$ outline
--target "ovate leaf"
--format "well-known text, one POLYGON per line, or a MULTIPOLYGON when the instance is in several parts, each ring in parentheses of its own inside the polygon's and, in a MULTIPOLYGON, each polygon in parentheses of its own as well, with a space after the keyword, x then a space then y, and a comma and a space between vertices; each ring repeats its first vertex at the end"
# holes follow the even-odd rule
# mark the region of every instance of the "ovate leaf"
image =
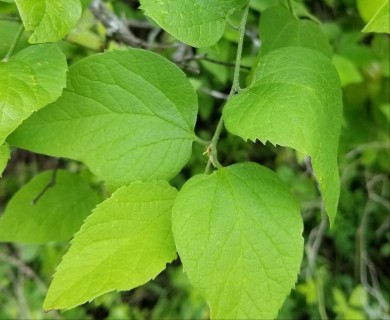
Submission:
POLYGON ((100 204, 87 219, 81 229, 76 235, 68 252, 64 257, 58 268, 48 292, 44 305, 45 310, 69 308, 79 305, 109 291, 116 290, 128 290, 143 284, 158 275, 176 256, 176 251, 171 229, 171 219, 172 207, 177 191, 166 182, 134 182, 128 186, 122 187, 115 192, 112 197, 100 204))
POLYGON ((80 17, 82 12, 81 7, 80 0, 36 0, 32 1, 20 0, 14 0, 17 6, 24 25, 27 31, 34 31, 29 40, 30 43, 34 43, 53 42, 61 40, 71 29, 76 23, 80 17))
POLYGON ((303 240, 302 235, 303 225, 298 206, 285 184, 270 170, 253 163, 243 163, 220 169, 211 175, 199 175, 192 178, 183 186, 174 204, 172 221, 175 243, 185 271, 194 287, 206 298, 211 310, 211 319, 270 319, 275 318, 286 297, 295 283, 300 267, 303 251, 303 240))
POLYGON ((33 205, 33 200, 48 186, 52 176, 52 171, 47 171, 36 176, 27 184, 15 194, 9 202, 3 215, 0 220, 0 241, 30 243, 44 243, 50 241, 62 241, 67 240, 77 231, 78 231, 84 220, 90 213, 97 203, 97 195, 85 181, 77 175, 63 170, 59 170, 56 174, 55 184, 47 189, 37 201, 33 205))
POLYGON ((336 69, 339 75, 342 88, 343 87, 347 86, 350 84, 357 83, 361 83, 363 80, 362 76, 359 70, 355 64, 347 58, 341 55, 337 55, 335 54, 332 58, 332 62, 336 69))
POLYGON ((67 86, 61 98, 28 119, 9 139, 10 143, 35 152, 42 153, 84 161, 96 175, 115 185, 121 185, 137 180, 170 179, 180 171, 190 157, 197 111, 197 99, 194 90, 182 71, 173 64, 155 53, 137 49, 130 49, 126 51, 116 51, 93 55, 73 65, 69 71, 67 86))
POLYGON ((0 179, 2 176, 2 174, 5 168, 10 157, 10 152, 8 144, 4 143, 0 145, 0 179))
POLYGON ((8 135, 14 130, 27 118, 35 111, 56 100, 60 95, 65 86, 67 66, 66 58, 56 46, 47 44, 31 46, 21 51, 14 56, 7 62, 0 62, 0 144, 2 144, 8 135))
POLYGON ((303 47, 319 51, 328 57, 332 57, 332 50, 325 34, 323 33, 318 24, 308 20, 299 20, 292 16, 286 7, 282 6, 268 8, 262 15, 260 21, 260 37, 262 42, 261 49, 261 54, 264 55, 274 50, 284 47, 294 46, 299 47, 303 47))
POLYGON ((222 36, 225 28, 226 18, 236 10, 241 8, 249 0, 216 0, 204 1, 182 0, 166 0, 162 1, 158 0, 141 0, 141 9, 164 29, 178 39, 186 43, 195 47, 207 47, 216 43, 222 36))
POLYGON ((268 140, 274 144, 291 147, 311 157, 313 167, 324 201, 331 225, 336 215, 339 193, 339 179, 337 161, 338 142, 342 118, 342 103, 339 77, 330 60, 319 52, 304 48, 289 47, 273 51, 262 58, 255 72, 252 85, 238 94, 229 101, 224 109, 223 114, 228 131, 245 139, 254 140, 258 139, 264 143, 268 140))
POLYGON ((363 32, 372 32, 385 33, 390 34, 390 4, 389 0, 386 0, 383 4, 378 10, 367 24, 362 31, 363 32))

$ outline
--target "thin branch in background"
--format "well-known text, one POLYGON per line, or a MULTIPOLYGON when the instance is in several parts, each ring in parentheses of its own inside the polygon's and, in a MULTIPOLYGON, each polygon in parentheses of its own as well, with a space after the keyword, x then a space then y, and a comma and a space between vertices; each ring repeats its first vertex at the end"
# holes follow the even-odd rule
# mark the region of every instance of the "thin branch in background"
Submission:
MULTIPOLYGON (((361 221, 356 233, 356 238, 358 243, 359 261, 359 269, 360 281, 367 293, 377 300, 383 311, 383 313, 389 313, 389 304, 384 297, 382 293, 374 264, 369 257, 367 250, 367 246, 366 231, 368 224, 371 210, 369 201, 366 202, 361 221), (367 272, 369 272, 371 283, 369 283, 368 274, 367 272)), ((374 188, 376 183, 381 180, 378 176, 370 177, 369 173, 366 171, 365 175, 366 179, 366 189, 371 200, 372 198, 371 194, 375 193, 374 188)), ((365 310, 370 313, 370 306, 365 306, 365 310)))
POLYGON ((93 0, 89 7, 95 18, 99 21, 105 26, 107 34, 114 37, 118 40, 130 46, 135 47, 141 47, 149 49, 154 48, 158 48, 162 49, 167 48, 177 47, 178 43, 169 44, 153 43, 149 43, 135 36, 133 32, 130 29, 128 23, 119 18, 111 11, 110 11, 102 1, 103 0, 93 0))
POLYGON ((0 15, 0 21, 21 21, 19 17, 15 17, 11 16, 0 15))
POLYGON ((346 158, 349 159, 353 158, 358 155, 361 154, 362 151, 368 150, 372 150, 389 149, 389 145, 385 143, 381 142, 371 142, 373 143, 363 144, 362 144, 352 150, 346 154, 346 158))
POLYGON ((214 98, 222 100, 228 100, 229 95, 222 92, 221 92, 204 87, 202 87, 198 90, 214 98))
MULTIPOLYGON (((308 266, 306 270, 306 281, 308 282, 312 279, 314 274, 316 270, 316 261, 328 224, 326 213, 322 205, 321 207, 321 217, 322 215, 321 223, 316 227, 312 229, 309 235, 307 243, 305 246, 305 250, 308 261, 308 266)), ((318 281, 315 281, 317 293, 317 303, 318 311, 322 320, 327 320, 328 316, 326 311, 323 284, 319 285, 318 281)))
POLYGON ((52 175, 49 181, 42 190, 32 201, 32 205, 35 205, 49 189, 55 185, 56 181, 56 176, 58 168, 59 163, 59 159, 57 157, 55 165, 52 172, 52 175))

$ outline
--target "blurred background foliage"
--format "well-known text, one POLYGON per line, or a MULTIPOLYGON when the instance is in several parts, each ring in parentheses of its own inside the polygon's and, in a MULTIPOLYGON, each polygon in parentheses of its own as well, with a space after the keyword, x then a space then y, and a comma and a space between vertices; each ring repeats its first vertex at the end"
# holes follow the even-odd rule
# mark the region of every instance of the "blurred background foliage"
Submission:
MULTIPOLYGON (((219 159, 223 165, 246 161, 254 161, 273 169, 289 186, 300 202, 305 226, 305 255, 296 287, 280 312, 278 319, 389 319, 390 281, 388 275, 390 260, 389 122, 390 118, 389 92, 390 84, 389 55, 390 43, 388 34, 360 32, 384 0, 297 0, 293 2, 297 16, 319 22, 333 47, 333 61, 339 73, 343 89, 344 107, 344 120, 339 150, 341 189, 338 215, 333 228, 329 229, 318 190, 307 158, 290 149, 245 141, 223 132, 219 147, 219 159)), ((69 243, 52 243, 37 245, 2 243, 0 247, 0 319, 208 319, 209 313, 205 300, 191 287, 178 259, 154 280, 129 292, 106 294, 83 306, 63 312, 42 313, 42 303, 55 268, 68 247, 69 243)), ((203 139, 211 139, 232 81, 233 67, 238 33, 228 26, 224 35, 218 44, 210 48, 194 49, 178 42, 142 14, 135 0, 114 0, 105 3, 107 9, 128 26, 137 38, 142 40, 147 48, 157 52, 174 62, 187 73, 199 97, 199 115, 196 131, 203 139)), ((0 215, 14 194, 38 173, 58 166, 78 174, 87 180, 102 200, 108 196, 114 189, 103 185, 80 163, 63 159, 57 164, 55 159, 13 149, 11 158, 0 182, 0 215)), ((87 7, 91 1, 83 0, 84 13, 78 24, 65 39, 58 44, 67 57, 70 65, 87 56, 105 50, 119 49, 127 47, 122 38, 87 7)), ((251 9, 246 32, 241 77, 242 85, 247 81, 250 69, 261 47, 258 26, 260 15, 267 7, 286 2, 283 0, 251 0, 251 9)), ((0 57, 5 55, 20 25, 16 8, 13 4, 0 2, 0 57)), ((191 176, 204 171, 207 160, 203 146, 195 144, 193 155, 183 171, 171 183, 178 188, 191 176)), ((16 51, 28 46, 26 33, 19 42, 16 51)), ((238 22, 240 13, 230 18, 232 25, 238 22)))

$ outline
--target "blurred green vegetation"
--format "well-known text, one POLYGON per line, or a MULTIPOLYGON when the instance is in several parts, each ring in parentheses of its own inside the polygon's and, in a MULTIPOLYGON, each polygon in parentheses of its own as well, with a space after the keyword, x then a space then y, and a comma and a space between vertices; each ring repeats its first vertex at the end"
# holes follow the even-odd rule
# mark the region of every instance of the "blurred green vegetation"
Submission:
MULTIPOLYGON (((339 161, 341 181, 341 192, 338 213, 333 229, 329 229, 309 159, 289 149, 259 143, 247 142, 223 132, 219 147, 219 159, 223 165, 245 161, 254 161, 273 169, 289 186, 300 202, 305 225, 305 255, 296 287, 280 312, 278 319, 389 319, 390 280, 387 271, 390 264, 390 189, 389 182, 390 160, 389 132, 390 110, 389 98, 390 92, 390 46, 389 35, 377 33, 362 33, 368 13, 361 1, 349 0, 294 1, 296 13, 303 18, 319 21, 334 50, 333 61, 340 75, 344 97, 344 121, 339 150, 339 161)), ((42 302, 55 269, 69 245, 65 243, 50 243, 40 246, 16 244, 0 244, 0 319, 209 319, 209 310, 203 298, 193 291, 178 259, 154 280, 130 292, 112 293, 99 297, 89 304, 67 311, 42 314, 42 302)), ((227 27, 224 37, 217 45, 206 49, 195 49, 182 45, 165 48, 150 45, 155 51, 174 61, 187 73, 198 93, 200 109, 196 131, 201 138, 210 139, 214 131, 231 84, 237 36, 237 32, 227 27)), ((85 1, 83 18, 66 39, 58 44, 71 64, 89 55, 103 50, 124 47, 88 10, 89 1, 85 1)), ((4 209, 12 195, 38 173, 54 167, 54 159, 14 149, 6 170, 0 182, 0 214, 4 209)), ((174 43, 175 39, 160 30, 137 9, 138 1, 118 0, 109 2, 110 8, 121 18, 126 19, 136 36, 149 42, 174 43)), ((252 65, 261 46, 258 36, 258 23, 262 11, 267 7, 284 1, 251 0, 251 9, 245 38, 241 84, 246 82, 252 65)), ((185 168, 171 183, 178 188, 192 175, 203 172, 207 161, 203 145, 194 144, 193 156, 185 168)), ((62 159, 59 166, 80 174, 87 179, 103 200, 114 190, 102 185, 82 164, 62 159)), ((4 56, 18 28, 19 21, 4 21, 0 22, 0 56, 4 56)), ((14 5, 0 2, 0 15, 18 16, 14 5)), ((28 45, 26 34, 19 42, 17 51, 28 45)), ((240 16, 230 18, 233 25, 240 16)))

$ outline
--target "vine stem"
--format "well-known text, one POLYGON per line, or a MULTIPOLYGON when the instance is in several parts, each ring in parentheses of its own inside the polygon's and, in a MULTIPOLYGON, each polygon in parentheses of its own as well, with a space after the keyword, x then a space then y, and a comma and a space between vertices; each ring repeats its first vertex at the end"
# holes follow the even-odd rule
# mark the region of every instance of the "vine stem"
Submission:
MULTIPOLYGON (((241 65, 241 60, 243 45, 245 34, 245 30, 249 9, 249 2, 245 7, 243 15, 239 27, 240 35, 237 50, 235 64, 233 79, 233 83, 229 95, 228 100, 234 96, 240 89, 239 82, 240 71, 241 65)), ((206 175, 208 173, 212 164, 215 167, 220 168, 223 166, 218 162, 217 155, 217 146, 224 122, 223 117, 221 114, 217 127, 213 136, 210 144, 206 151, 208 153, 209 157, 205 171, 206 175)))
POLYGON ((12 55, 18 42, 20 39, 24 31, 24 27, 25 26, 21 25, 8 51, 6 55, 2 61, 3 62, 8 62, 8 61, 12 55))

